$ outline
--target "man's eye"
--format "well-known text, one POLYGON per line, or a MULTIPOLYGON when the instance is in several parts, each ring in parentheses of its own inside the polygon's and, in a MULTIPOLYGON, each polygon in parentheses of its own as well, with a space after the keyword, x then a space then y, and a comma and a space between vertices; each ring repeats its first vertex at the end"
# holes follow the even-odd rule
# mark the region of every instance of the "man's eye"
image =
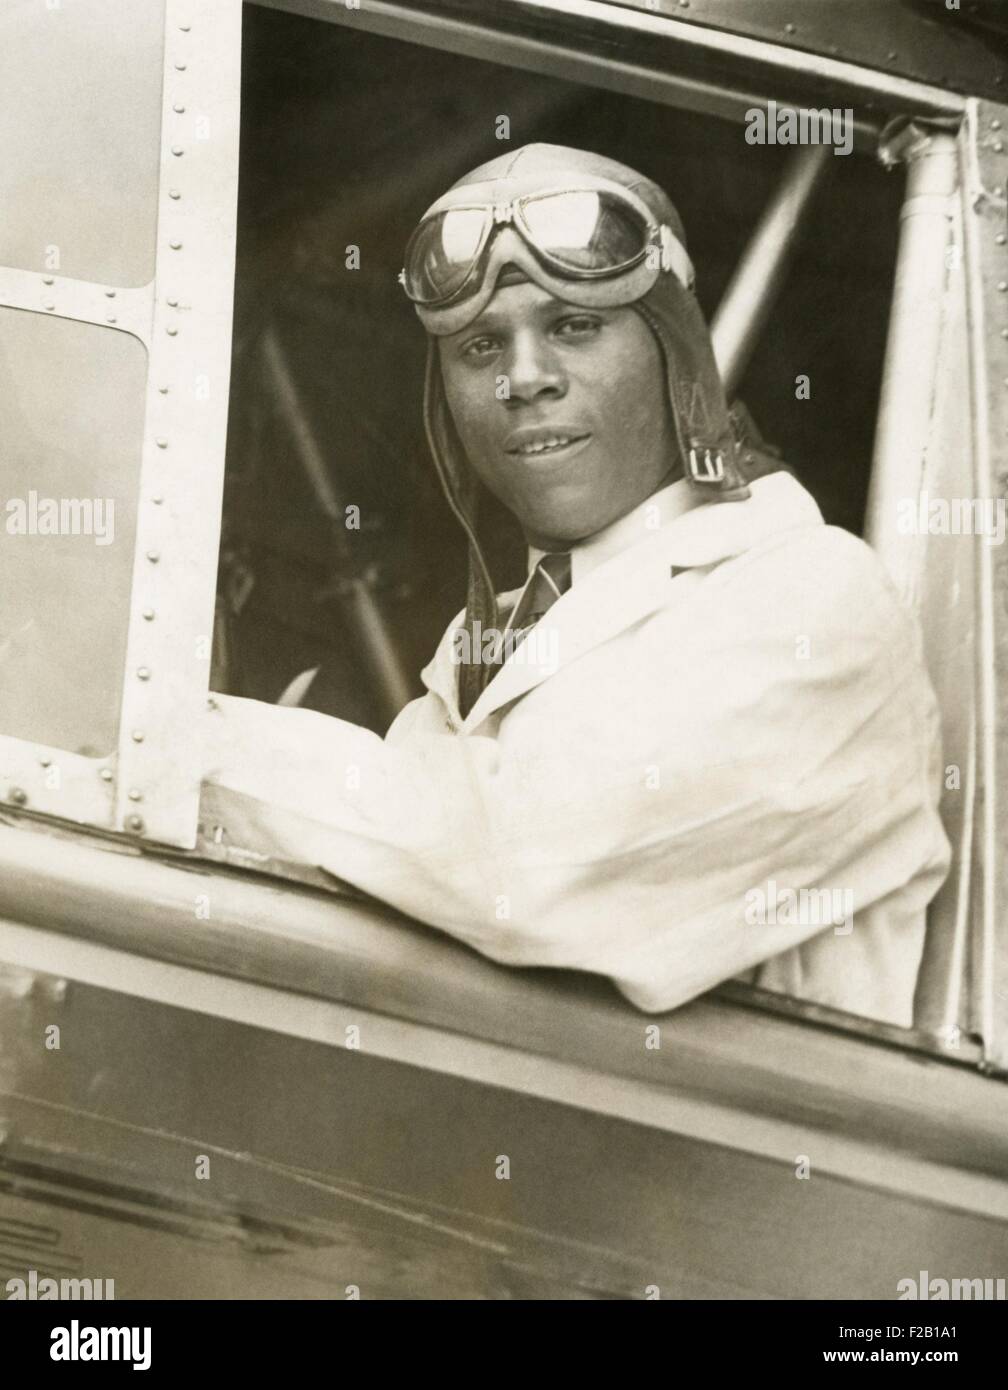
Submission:
POLYGON ((497 348, 497 340, 489 336, 482 336, 469 341, 463 349, 463 356, 474 358, 487 355, 497 348))
POLYGON ((593 316, 579 315, 564 319, 557 326, 556 332, 564 336, 584 336, 592 334, 601 327, 601 321, 593 316))

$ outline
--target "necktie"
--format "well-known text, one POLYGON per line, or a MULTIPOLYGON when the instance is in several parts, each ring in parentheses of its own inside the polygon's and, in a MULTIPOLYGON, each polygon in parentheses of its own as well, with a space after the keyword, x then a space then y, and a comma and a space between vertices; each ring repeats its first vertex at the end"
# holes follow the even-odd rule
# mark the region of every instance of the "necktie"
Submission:
POLYGON ((508 623, 508 629, 512 634, 512 645, 517 646, 557 600, 571 587, 571 556, 568 551, 545 554, 539 561, 508 623))

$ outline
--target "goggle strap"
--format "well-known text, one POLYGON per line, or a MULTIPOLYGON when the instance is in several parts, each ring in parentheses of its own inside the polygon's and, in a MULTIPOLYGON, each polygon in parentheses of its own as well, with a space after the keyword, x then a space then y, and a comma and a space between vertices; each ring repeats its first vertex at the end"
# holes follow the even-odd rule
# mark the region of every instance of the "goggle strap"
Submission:
POLYGON ((660 229, 660 249, 661 267, 664 271, 671 272, 685 289, 692 291, 695 281, 695 272, 691 261, 683 245, 675 236, 668 224, 662 223, 660 229))

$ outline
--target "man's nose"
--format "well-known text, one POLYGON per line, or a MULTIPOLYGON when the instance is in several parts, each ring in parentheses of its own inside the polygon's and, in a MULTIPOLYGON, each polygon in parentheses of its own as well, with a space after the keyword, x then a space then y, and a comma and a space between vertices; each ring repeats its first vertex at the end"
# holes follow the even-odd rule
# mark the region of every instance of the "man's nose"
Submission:
POLYGON ((533 332, 519 332, 514 336, 504 364, 509 390, 508 399, 513 402, 528 403, 542 396, 562 397, 567 392, 567 379, 557 351, 541 334, 533 332))

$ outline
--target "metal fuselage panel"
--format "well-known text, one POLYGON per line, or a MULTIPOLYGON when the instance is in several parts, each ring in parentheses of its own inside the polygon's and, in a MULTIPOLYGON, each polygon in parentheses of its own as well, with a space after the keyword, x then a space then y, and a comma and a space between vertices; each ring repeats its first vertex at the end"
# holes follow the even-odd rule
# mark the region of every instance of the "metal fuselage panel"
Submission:
POLYGON ((994 1275, 1005 1266, 1006 1225, 816 1172, 816 1133, 809 1130, 806 1151, 810 1177, 797 1177, 800 1154, 773 1160, 528 1095, 370 1055, 363 1047, 330 1046, 78 983, 55 989, 48 980, 8 971, 0 1024, 0 1102, 6 1137, 0 1151, 0 1272, 25 1279, 28 1270, 115 1280, 116 1297, 346 1297, 356 1287, 362 1297, 640 1297, 677 1297, 896 1298, 897 1282, 925 1268, 942 1277, 994 1275))

